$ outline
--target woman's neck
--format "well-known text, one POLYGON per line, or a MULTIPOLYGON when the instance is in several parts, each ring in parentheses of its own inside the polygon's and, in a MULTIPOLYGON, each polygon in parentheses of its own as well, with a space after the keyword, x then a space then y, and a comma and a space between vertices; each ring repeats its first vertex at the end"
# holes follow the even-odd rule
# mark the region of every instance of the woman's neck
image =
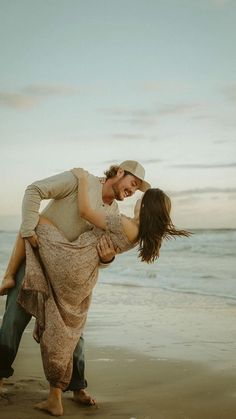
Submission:
POLYGON ((135 216, 130 218, 132 222, 136 224, 138 228, 139 226, 139 217, 135 216))

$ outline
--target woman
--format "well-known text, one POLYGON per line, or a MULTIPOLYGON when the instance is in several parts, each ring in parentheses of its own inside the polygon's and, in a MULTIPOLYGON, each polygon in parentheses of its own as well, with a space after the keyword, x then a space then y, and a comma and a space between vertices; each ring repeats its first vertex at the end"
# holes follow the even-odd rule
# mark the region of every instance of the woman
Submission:
MULTIPOLYGON (((136 204, 133 219, 125 216, 107 216, 102 212, 95 211, 90 207, 87 188, 87 172, 81 169, 74 169, 73 172, 79 179, 78 199, 80 215, 95 226, 93 229, 80 235, 78 239, 71 243, 64 236, 51 222, 42 216, 36 230, 39 242, 38 252, 32 248, 27 240, 25 241, 26 259, 26 272, 24 282, 19 297, 19 302, 28 312, 36 317, 34 336, 40 344, 45 375, 50 385, 50 392, 47 400, 37 405, 39 409, 45 410, 54 415, 63 415, 63 410, 61 397, 62 390, 66 389, 70 380, 72 369, 72 354, 85 323, 89 306, 91 302, 92 292, 97 280, 99 260, 96 248, 98 240, 106 229, 118 253, 124 252, 139 244, 139 258, 148 263, 154 262, 158 256, 163 239, 173 236, 189 236, 188 232, 181 230, 176 230, 172 223, 170 216, 171 203, 167 195, 159 189, 149 189, 136 204)), ((19 236, 13 257, 13 262, 14 269, 10 273, 8 285, 14 285, 14 274, 24 255, 24 242, 19 236)), ((7 280, 4 285, 6 290, 7 280)))

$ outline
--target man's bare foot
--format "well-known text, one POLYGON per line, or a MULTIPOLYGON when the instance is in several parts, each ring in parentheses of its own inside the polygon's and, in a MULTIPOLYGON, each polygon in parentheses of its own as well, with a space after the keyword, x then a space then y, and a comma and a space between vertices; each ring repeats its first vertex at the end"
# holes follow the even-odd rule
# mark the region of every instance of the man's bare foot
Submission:
POLYGON ((77 391, 72 392, 74 393, 73 400, 76 402, 89 406, 93 406, 97 405, 96 400, 89 395, 86 391, 85 389, 81 389, 77 391))
POLYGON ((0 295, 4 295, 7 294, 8 290, 11 288, 15 287, 15 280, 13 276, 10 276, 3 278, 2 283, 0 287, 0 295))
POLYGON ((45 411, 49 413, 54 416, 62 416, 63 414, 63 407, 61 401, 57 399, 51 399, 50 396, 47 400, 37 404, 34 406, 36 409, 45 411))

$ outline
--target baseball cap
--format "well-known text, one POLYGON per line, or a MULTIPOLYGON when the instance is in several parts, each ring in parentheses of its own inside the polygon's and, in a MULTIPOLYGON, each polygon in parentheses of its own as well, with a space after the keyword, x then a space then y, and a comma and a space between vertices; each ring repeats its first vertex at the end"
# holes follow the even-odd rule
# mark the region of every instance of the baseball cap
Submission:
POLYGON ((139 189, 140 190, 143 192, 144 192, 150 188, 151 188, 151 185, 149 183, 144 180, 145 174, 145 170, 144 168, 139 162, 131 160, 128 160, 123 162, 118 166, 121 168, 125 171, 129 172, 130 173, 142 181, 140 186, 139 189))

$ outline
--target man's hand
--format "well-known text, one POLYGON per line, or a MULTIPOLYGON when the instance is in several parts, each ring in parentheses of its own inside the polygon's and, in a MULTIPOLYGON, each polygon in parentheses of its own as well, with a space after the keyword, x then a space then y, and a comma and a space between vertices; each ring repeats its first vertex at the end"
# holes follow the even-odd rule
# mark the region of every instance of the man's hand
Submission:
POLYGON ((34 235, 31 236, 27 238, 27 239, 30 243, 32 247, 37 248, 39 243, 38 242, 38 238, 35 232, 34 235))
POLYGON ((101 263, 107 263, 111 262, 114 258, 116 254, 116 251, 110 238, 108 235, 103 235, 100 240, 97 246, 97 249, 101 263))

